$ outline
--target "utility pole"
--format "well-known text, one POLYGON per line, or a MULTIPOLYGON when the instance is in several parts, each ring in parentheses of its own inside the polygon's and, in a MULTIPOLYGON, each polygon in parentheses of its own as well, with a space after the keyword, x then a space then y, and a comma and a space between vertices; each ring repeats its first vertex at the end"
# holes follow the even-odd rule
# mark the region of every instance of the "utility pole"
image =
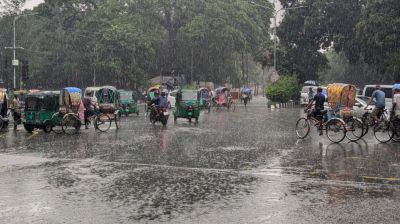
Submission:
MULTIPOLYGON (((284 11, 302 8, 306 8, 309 6, 300 6, 296 7, 282 8, 278 10, 275 9, 270 7, 258 4, 253 1, 250 2, 250 3, 258 7, 265 8, 263 9, 273 10, 273 14, 274 24, 273 33, 274 51, 274 71, 277 71, 277 16, 279 12, 284 11)), ((275 1, 274 2, 275 4, 275 1)))
POLYGON ((23 16, 35 15, 37 14, 23 14, 21 15, 16 15, 13 20, 13 47, 5 47, 5 49, 13 49, 13 57, 12 61, 13 71, 13 85, 14 91, 16 88, 16 67, 19 66, 19 62, 16 58, 16 49, 25 49, 21 47, 16 47, 16 22, 19 18, 23 16))

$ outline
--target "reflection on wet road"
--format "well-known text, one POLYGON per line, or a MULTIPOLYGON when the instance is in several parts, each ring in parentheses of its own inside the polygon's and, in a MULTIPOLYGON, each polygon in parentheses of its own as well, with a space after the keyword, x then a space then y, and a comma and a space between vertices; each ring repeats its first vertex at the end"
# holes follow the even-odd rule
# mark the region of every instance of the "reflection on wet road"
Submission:
POLYGON ((32 135, 21 130, 0 133, 0 223, 213 223, 397 223, 400 191, 400 157, 398 144, 378 145, 371 136, 357 143, 330 144, 325 137, 320 138, 315 131, 310 138, 300 141, 295 138, 294 125, 301 112, 301 108, 286 108, 278 110, 267 110, 263 99, 259 98, 246 109, 239 107, 236 112, 221 111, 202 114, 198 124, 191 124, 181 119, 175 124, 170 120, 167 129, 152 125, 142 116, 124 118, 121 130, 112 129, 107 133, 99 133, 91 129, 82 131, 79 135, 69 136, 43 133, 39 131, 32 135))

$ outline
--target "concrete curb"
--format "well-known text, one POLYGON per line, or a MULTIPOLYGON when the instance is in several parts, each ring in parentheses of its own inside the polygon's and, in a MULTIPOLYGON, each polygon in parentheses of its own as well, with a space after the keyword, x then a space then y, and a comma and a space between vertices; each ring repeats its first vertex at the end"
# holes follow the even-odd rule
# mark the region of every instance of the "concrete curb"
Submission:
POLYGON ((286 108, 290 108, 295 106, 296 104, 292 101, 290 102, 284 103, 280 103, 269 105, 268 106, 269 109, 275 109, 286 108))

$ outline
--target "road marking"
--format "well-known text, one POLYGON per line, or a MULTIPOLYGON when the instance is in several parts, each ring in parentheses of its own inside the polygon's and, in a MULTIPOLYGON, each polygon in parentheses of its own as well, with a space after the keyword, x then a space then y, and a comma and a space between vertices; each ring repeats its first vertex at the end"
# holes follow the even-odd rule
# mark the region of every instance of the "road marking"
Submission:
POLYGON ((380 177, 375 177, 365 176, 361 176, 361 178, 366 179, 374 180, 389 181, 400 181, 400 178, 392 177, 386 177, 388 178, 380 177))

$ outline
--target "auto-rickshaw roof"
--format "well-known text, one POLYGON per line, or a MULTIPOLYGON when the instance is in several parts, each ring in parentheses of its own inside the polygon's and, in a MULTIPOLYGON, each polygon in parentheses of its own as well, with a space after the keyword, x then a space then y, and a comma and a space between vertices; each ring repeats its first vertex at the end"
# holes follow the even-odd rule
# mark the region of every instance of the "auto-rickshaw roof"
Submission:
POLYGON ((355 103, 355 99, 357 94, 357 90, 355 86, 351 84, 339 83, 328 84, 327 90, 328 98, 328 102, 331 108, 336 107, 338 108, 343 107, 353 107, 355 103))
POLYGON ((88 87, 84 90, 87 91, 97 91, 101 89, 103 87, 100 86, 96 86, 98 87, 88 87))
POLYGON ((30 93, 26 95, 27 99, 29 97, 44 98, 46 96, 54 96, 58 97, 60 95, 60 91, 42 91, 40 92, 30 93))
POLYGON ((104 86, 102 87, 98 90, 102 90, 107 89, 112 91, 117 92, 117 88, 113 86, 104 86))

